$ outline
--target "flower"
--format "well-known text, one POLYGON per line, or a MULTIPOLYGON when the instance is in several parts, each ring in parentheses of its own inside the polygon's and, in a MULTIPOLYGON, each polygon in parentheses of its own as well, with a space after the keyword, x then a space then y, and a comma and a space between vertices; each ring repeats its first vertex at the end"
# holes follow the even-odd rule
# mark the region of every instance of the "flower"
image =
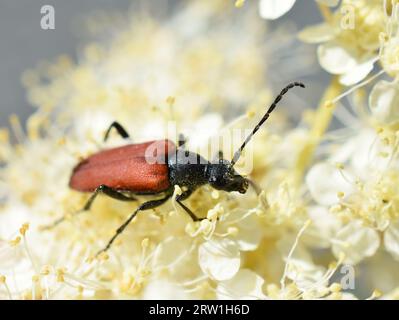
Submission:
MULTIPOLYGON (((218 283, 234 278, 243 269, 253 270, 247 263, 247 255, 257 252, 265 233, 259 226, 267 209, 264 198, 258 199, 254 191, 242 195, 217 192, 204 187, 185 202, 197 214, 208 218, 194 224, 173 199, 156 210, 139 214, 107 253, 95 257, 95 253, 102 247, 137 204, 119 202, 99 196, 90 212, 77 213, 89 196, 68 189, 69 174, 79 160, 101 149, 130 143, 112 135, 105 145, 101 142, 105 131, 112 121, 118 120, 131 129, 133 142, 166 137, 169 123, 177 123, 179 131, 188 136, 188 148, 202 148, 223 123, 225 111, 235 115, 248 107, 252 113, 262 112, 271 95, 264 87, 267 65, 264 56, 265 50, 257 46, 264 33, 253 24, 255 11, 241 14, 233 32, 228 21, 218 19, 225 6, 220 3, 193 1, 170 17, 168 24, 149 17, 136 19, 106 43, 90 43, 75 62, 64 56, 55 61, 26 72, 23 78, 30 101, 38 109, 27 122, 27 135, 19 134, 20 146, 12 146, 6 133, 2 134, 1 154, 4 165, 1 169, 1 195, 6 203, 0 210, 0 238, 2 242, 1 255, 9 256, 18 249, 18 260, 10 260, 0 267, 0 274, 5 276, 4 284, 0 284, 0 296, 4 297, 34 299, 75 298, 87 299, 154 298, 215 298, 218 283), (48 231, 41 229, 62 216, 67 219, 48 231), (25 222, 30 222, 30 230, 21 229, 25 222), (190 31, 180 26, 191 26, 190 31), (206 31, 212 28, 212 35, 206 31), (18 234, 20 228, 24 234, 18 234)), ((20 134, 18 119, 13 118, 14 133, 20 134)), ((231 125, 240 125, 250 117, 245 115, 231 125)), ((274 122, 276 126, 284 122, 283 118, 274 122)))
MULTIPOLYGON (((273 0, 259 0, 259 13, 261 17, 265 19, 274 20, 279 18, 289 11, 295 4, 296 0, 287 0, 283 1, 273 0)), ((336 6, 340 0, 315 0, 320 4, 332 7, 336 6)))

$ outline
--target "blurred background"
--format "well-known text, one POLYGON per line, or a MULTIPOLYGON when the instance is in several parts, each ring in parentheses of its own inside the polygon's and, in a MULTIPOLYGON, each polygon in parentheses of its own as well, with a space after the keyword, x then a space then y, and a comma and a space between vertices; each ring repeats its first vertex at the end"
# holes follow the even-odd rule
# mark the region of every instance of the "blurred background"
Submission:
MULTIPOLYGON (((0 127, 8 126, 8 119, 11 114, 17 114, 23 122, 34 110, 26 100, 26 94, 21 82, 21 75, 27 69, 35 67, 40 61, 51 61, 61 54, 66 54, 76 59, 80 47, 91 39, 83 23, 85 17, 101 12, 112 14, 119 11, 125 14, 132 10, 150 10, 151 14, 162 17, 166 17, 173 7, 180 4, 178 0, 151 0, 151 4, 145 0, 27 0, 0 0, 0 127), (53 5, 55 10, 55 30, 42 30, 40 24, 41 17, 40 8, 45 5, 53 5)), ((308 1, 297 1, 293 9, 281 19, 270 22, 269 28, 271 31, 285 25, 296 26, 299 30, 306 25, 310 25, 321 20, 318 9, 315 5, 310 6, 308 1)), ((321 92, 324 84, 328 82, 328 74, 319 70, 311 70, 312 82, 318 85, 313 87, 309 103, 316 103, 321 92)), ((256 0, 247 0, 246 5, 258 5, 256 0)), ((310 47, 311 52, 315 56, 315 48, 310 47)), ((230 2, 234 7, 234 0, 225 0, 230 2)), ((279 71, 277 65, 275 71, 279 71)))

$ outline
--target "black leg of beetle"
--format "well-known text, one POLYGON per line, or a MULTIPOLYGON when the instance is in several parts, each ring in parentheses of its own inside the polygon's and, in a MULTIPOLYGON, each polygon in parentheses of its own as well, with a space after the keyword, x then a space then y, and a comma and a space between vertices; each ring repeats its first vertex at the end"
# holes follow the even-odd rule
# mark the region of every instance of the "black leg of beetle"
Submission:
POLYGON ((113 122, 107 130, 104 137, 104 143, 109 138, 110 130, 111 132, 112 128, 115 128, 120 136, 125 139, 130 137, 126 130, 124 129, 122 125, 117 122, 113 122))
POLYGON ((187 190, 180 195, 176 196, 176 201, 189 215, 192 219, 194 221, 200 221, 206 219, 204 218, 199 218, 192 212, 193 211, 181 202, 186 199, 191 195, 193 191, 191 190, 187 190))
POLYGON ((178 147, 184 147, 184 145, 185 145, 187 141, 186 137, 182 134, 180 132, 178 139, 178 147))
POLYGON ((116 190, 105 185, 101 185, 96 189, 87 202, 81 211, 86 211, 90 210, 91 207, 98 194, 102 193, 106 195, 111 198, 122 201, 137 201, 137 199, 133 197, 127 196, 124 194, 116 190))
POLYGON ((111 246, 112 244, 120 234, 121 234, 134 218, 137 214, 138 212, 155 208, 161 205, 167 201, 171 196, 172 195, 167 195, 166 197, 161 199, 148 201, 140 205, 130 216, 116 231, 113 237, 110 239, 105 247, 97 253, 97 256, 103 252, 107 251, 111 246))
MULTIPOLYGON (((94 201, 100 193, 102 193, 114 199, 122 201, 137 201, 137 199, 136 198, 127 196, 120 192, 105 185, 101 185, 95 190, 86 203, 82 209, 74 213, 74 215, 90 210, 91 206, 93 205, 94 201)), ((56 226, 61 223, 65 220, 65 217, 62 217, 57 220, 51 225, 46 227, 43 228, 45 229, 50 229, 56 226)))

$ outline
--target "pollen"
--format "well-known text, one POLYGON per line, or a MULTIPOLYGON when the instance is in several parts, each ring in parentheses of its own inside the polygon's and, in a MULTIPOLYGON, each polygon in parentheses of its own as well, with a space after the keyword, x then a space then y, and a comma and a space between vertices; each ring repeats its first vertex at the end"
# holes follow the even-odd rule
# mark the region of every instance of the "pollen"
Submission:
POLYGON ((342 290, 342 286, 341 285, 337 283, 333 283, 330 287, 330 289, 329 287, 330 291, 336 293, 336 292, 340 292, 342 290))
POLYGON ((240 8, 244 5, 246 0, 236 0, 235 5, 236 8, 240 8))
POLYGON ((21 237, 19 236, 16 237, 16 238, 10 241, 9 240, 10 245, 14 247, 18 245, 21 241, 21 237))
POLYGON ((174 105, 176 100, 175 97, 171 96, 168 96, 166 100, 166 103, 169 105, 174 105))
POLYGON ((338 163, 334 164, 336 165, 336 168, 340 170, 344 170, 344 168, 345 168, 343 163, 336 162, 338 163))

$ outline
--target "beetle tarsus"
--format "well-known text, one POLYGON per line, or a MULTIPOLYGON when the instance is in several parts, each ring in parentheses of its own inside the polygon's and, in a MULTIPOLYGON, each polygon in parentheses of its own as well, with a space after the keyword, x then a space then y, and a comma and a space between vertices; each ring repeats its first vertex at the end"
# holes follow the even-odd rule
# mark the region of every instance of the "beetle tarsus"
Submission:
MULTIPOLYGON (((137 199, 131 196, 128 196, 116 190, 105 185, 102 185, 97 188, 96 189, 87 201, 83 208, 82 209, 75 212, 72 216, 74 216, 86 211, 90 210, 94 202, 94 201, 101 192, 111 198, 122 201, 137 201, 137 199)), ((50 230, 54 228, 66 220, 66 216, 64 216, 56 220, 51 224, 46 226, 44 226, 40 229, 45 230, 50 230)))
POLYGON ((113 243, 116 239, 125 229, 135 217, 139 211, 143 211, 156 208, 166 202, 171 196, 169 193, 165 198, 163 198, 146 202, 140 205, 130 216, 116 231, 112 238, 108 241, 107 245, 96 254, 96 256, 100 255, 101 253, 105 252, 111 247, 113 243))
POLYGON ((104 137, 104 141, 105 143, 108 139, 110 134, 110 131, 113 129, 111 128, 115 128, 118 134, 124 139, 130 138, 130 136, 128 133, 121 124, 115 121, 115 122, 112 123, 107 130, 104 137))
POLYGON ((137 199, 136 198, 131 196, 127 196, 121 192, 109 187, 105 185, 102 185, 97 188, 96 189, 91 196, 81 211, 86 211, 90 210, 92 205, 93 205, 94 200, 97 198, 98 194, 102 193, 106 195, 111 198, 122 201, 137 201, 137 199))
POLYGON ((182 201, 188 198, 193 192, 193 190, 189 190, 191 189, 184 191, 183 193, 177 196, 176 197, 175 199, 176 201, 182 208, 192 219, 194 222, 203 220, 206 218, 198 218, 194 213, 192 210, 182 203, 182 201))

